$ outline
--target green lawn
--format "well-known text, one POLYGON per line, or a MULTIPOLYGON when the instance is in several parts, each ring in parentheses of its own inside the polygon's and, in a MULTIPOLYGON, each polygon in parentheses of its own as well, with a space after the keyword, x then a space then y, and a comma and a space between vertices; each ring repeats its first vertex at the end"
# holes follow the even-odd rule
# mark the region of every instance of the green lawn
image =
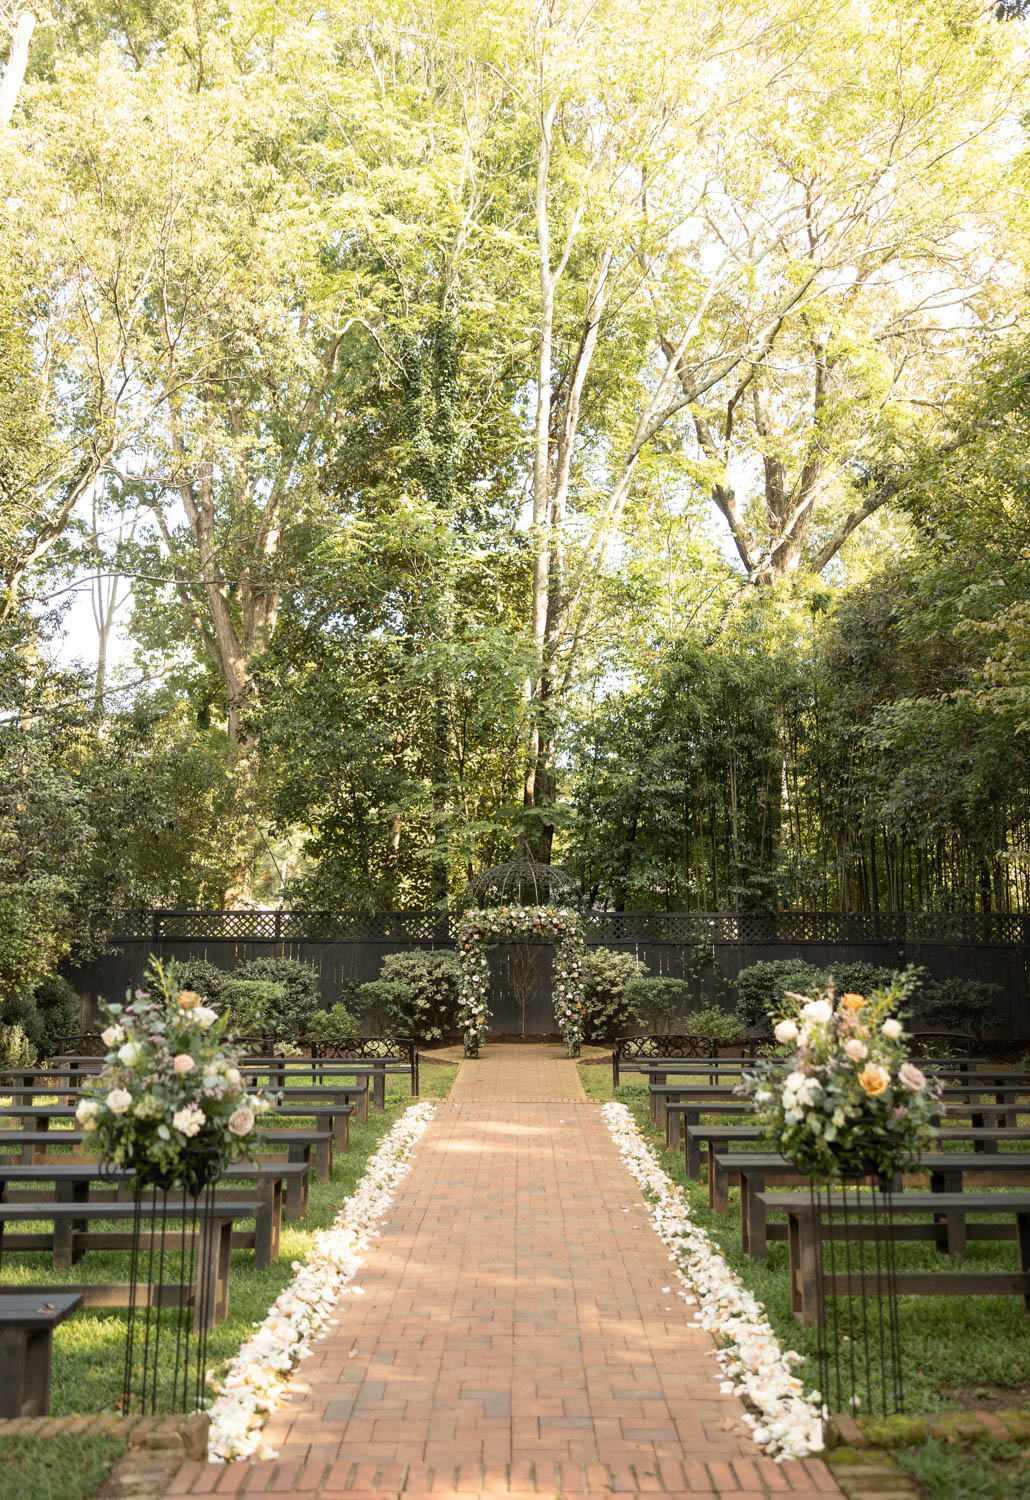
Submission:
MULTIPOLYGON (((1018 1297, 913 1297, 899 1299, 907 1410, 928 1412, 957 1406, 988 1405, 1023 1406, 1030 1398, 1030 1322, 1018 1297)), ((801 1329, 790 1310, 787 1280, 787 1247, 783 1241, 770 1244, 769 1265, 757 1264, 743 1255, 740 1245, 738 1192, 732 1189, 728 1214, 714 1215, 708 1207, 707 1187, 686 1181, 683 1153, 665 1151, 664 1140, 649 1118, 646 1082, 626 1082, 613 1094, 610 1067, 585 1066, 580 1069, 587 1095, 600 1100, 615 1097, 628 1105, 649 1141, 657 1147, 664 1170, 686 1190, 696 1222, 706 1228, 744 1282, 763 1303, 783 1346, 798 1350, 807 1357, 799 1371, 808 1388, 819 1388, 815 1329, 801 1329)), ((971 1270, 1017 1270, 1015 1242, 972 1243, 968 1263, 971 1270)), ((930 1243, 898 1246, 898 1267, 942 1269, 942 1258, 930 1243)))
MULTIPOLYGON (((336 1153, 332 1180, 322 1184, 312 1177, 308 1213, 302 1224, 284 1224, 279 1259, 260 1273, 254 1270, 252 1251, 233 1251, 229 1317, 209 1334, 208 1363, 210 1368, 230 1359, 292 1277, 292 1261, 303 1259, 311 1245, 315 1231, 331 1224, 343 1198, 353 1190, 378 1142, 411 1101, 405 1078, 388 1079, 386 1112, 371 1114, 367 1125, 351 1125, 349 1151, 336 1153)), ((125 1323, 125 1310, 86 1309, 55 1329, 51 1411, 54 1416, 115 1410, 121 1393, 125 1323)), ((4 1255, 0 1276, 2 1284, 123 1281, 128 1279, 128 1252, 90 1251, 67 1271, 54 1271, 48 1252, 17 1252, 4 1255)), ((421 1079, 422 1098, 444 1098, 456 1073, 456 1067, 423 1067, 421 1079)), ((160 1361, 165 1377, 170 1379, 168 1362, 160 1361)))
POLYGON ((0 1492, 6 1500, 83 1500, 98 1488, 126 1447, 121 1439, 107 1435, 61 1433, 45 1438, 23 1435, 0 1437, 0 1492))

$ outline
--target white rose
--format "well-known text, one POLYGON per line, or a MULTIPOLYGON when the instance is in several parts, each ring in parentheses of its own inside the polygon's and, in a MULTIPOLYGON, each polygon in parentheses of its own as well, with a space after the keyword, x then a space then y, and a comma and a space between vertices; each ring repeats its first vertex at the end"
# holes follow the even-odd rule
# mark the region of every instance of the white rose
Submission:
POLYGON ((118 1058, 125 1066, 132 1067, 138 1061, 140 1053, 139 1048, 136 1043, 130 1040, 120 1047, 117 1054, 118 1058))
POLYGON ((795 1021, 787 1018, 777 1023, 774 1029, 774 1034, 777 1041, 784 1044, 794 1041, 798 1035, 798 1027, 795 1021))
POLYGON ((208 1007, 198 1006, 193 1011, 193 1021, 203 1029, 208 1029, 218 1018, 217 1013, 208 1007))
POLYGON ((78 1105, 75 1114, 76 1121, 85 1131, 94 1128, 99 1106, 93 1099, 84 1099, 78 1105))
POLYGON ((235 1089, 240 1087, 242 1080, 240 1072, 237 1068, 229 1068, 226 1073, 226 1079, 231 1088, 235 1089))
POLYGON ((822 999, 808 1001, 803 1007, 801 1013, 802 1017, 820 1024, 826 1024, 832 1017, 832 1007, 829 1001, 822 999))
POLYGON ((113 1049, 122 1043, 125 1038, 125 1033, 123 1028, 119 1024, 114 1024, 102 1031, 101 1038, 105 1046, 109 1049, 113 1049))
POLYGON ((903 1029, 901 1022, 894 1018, 889 1018, 883 1022, 881 1030, 886 1037, 897 1040, 902 1035, 903 1029))
POLYGON ((196 1136, 204 1122, 203 1112, 195 1106, 191 1105, 175 1112, 171 1122, 174 1129, 189 1137, 196 1136))
POLYGON ((106 1098, 107 1107, 115 1114, 119 1115, 124 1114, 128 1111, 132 1103, 132 1095, 126 1090, 117 1088, 110 1091, 106 1098))

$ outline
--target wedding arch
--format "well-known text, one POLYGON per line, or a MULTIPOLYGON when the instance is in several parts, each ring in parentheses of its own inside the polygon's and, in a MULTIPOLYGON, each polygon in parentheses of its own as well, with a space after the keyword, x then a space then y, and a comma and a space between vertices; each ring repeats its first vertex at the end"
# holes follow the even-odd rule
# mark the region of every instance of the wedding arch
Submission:
POLYGON ((460 971, 458 1015, 466 1057, 476 1057, 490 1021, 487 1000, 489 984, 488 946, 516 936, 552 942, 555 947, 553 982, 554 1005, 557 1027, 569 1057, 578 1057, 584 1029, 584 1000, 582 975, 584 947, 580 917, 575 910, 550 906, 508 905, 465 911, 457 930, 457 946, 460 971))

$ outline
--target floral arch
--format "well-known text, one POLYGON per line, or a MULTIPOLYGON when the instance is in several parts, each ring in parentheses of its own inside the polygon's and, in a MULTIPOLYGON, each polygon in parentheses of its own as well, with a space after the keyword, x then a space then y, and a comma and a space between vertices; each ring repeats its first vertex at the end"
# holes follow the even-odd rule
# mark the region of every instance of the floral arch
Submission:
POLYGON ((557 1026, 569 1058, 579 1056, 584 1024, 584 1002, 582 977, 583 937, 578 914, 573 910, 554 907, 512 905, 486 909, 467 910, 458 926, 457 945, 460 970, 458 1017, 466 1056, 477 1056, 489 1019, 487 996, 489 977, 487 950, 490 944, 510 937, 527 936, 555 943, 554 1004, 557 1026))

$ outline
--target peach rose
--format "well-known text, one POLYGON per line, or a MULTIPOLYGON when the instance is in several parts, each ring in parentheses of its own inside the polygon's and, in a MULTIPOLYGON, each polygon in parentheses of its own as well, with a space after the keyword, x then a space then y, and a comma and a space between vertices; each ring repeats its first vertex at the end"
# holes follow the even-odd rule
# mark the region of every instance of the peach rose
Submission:
POLYGON ((869 1063, 861 1071, 858 1075, 858 1081, 864 1092, 871 1097, 877 1097, 885 1092, 890 1082, 890 1073, 879 1064, 869 1063))
POLYGON ((926 1077, 917 1067, 906 1061, 899 1070, 899 1079, 905 1088, 913 1092, 918 1092, 926 1087, 926 1077))
POLYGON ((178 996, 178 1003, 182 1009, 192 1010, 202 1003, 202 997, 197 993, 190 990, 181 990, 178 996))
POLYGON ((857 1063, 865 1060, 868 1056, 868 1046, 863 1042, 857 1038, 853 1038, 844 1043, 844 1050, 846 1054, 852 1061, 857 1063))
POLYGON ((195 1065, 195 1061, 190 1054, 177 1054, 173 1060, 173 1068, 176 1074, 182 1075, 188 1073, 194 1069, 195 1065))
POLYGON ((866 998, 859 994, 850 992, 844 994, 841 999, 840 1004, 841 1009, 850 1012, 856 1012, 866 1005, 866 998))
POLYGON ((250 1133, 254 1129, 255 1119, 254 1111, 246 1107, 239 1107, 230 1117, 228 1121, 228 1128, 235 1136, 243 1136, 250 1133))

